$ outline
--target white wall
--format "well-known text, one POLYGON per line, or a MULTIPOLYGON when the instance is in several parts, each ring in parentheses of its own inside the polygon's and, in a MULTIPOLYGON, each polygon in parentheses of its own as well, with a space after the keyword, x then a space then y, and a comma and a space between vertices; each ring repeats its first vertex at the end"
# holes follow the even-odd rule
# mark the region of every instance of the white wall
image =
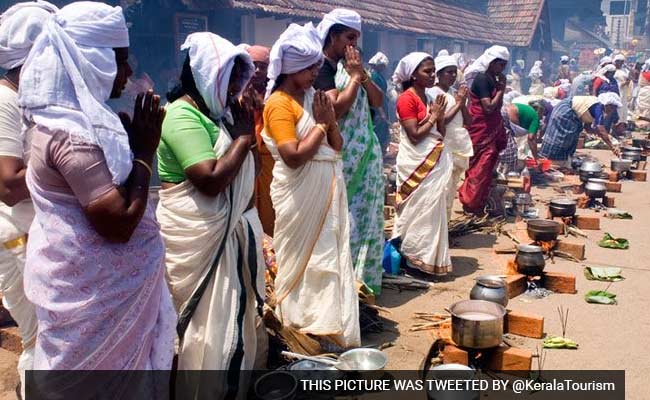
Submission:
MULTIPOLYGON (((244 22, 246 18, 250 18, 250 16, 242 16, 242 31, 247 28, 249 40, 246 42, 252 45, 259 45, 271 47, 281 34, 292 21, 289 19, 277 19, 272 17, 264 18, 253 16, 254 19, 252 29, 246 24, 244 22)), ((242 32, 242 38, 246 38, 245 32, 242 32)))

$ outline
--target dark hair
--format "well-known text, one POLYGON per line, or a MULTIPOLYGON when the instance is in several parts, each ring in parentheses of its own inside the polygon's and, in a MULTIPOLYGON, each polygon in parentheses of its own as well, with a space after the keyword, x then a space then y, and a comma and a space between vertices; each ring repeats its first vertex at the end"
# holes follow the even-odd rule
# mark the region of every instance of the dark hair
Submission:
POLYGON ((353 30, 353 28, 351 28, 345 25, 337 23, 331 26, 328 32, 323 45, 323 49, 327 48, 331 43, 331 36, 332 34, 337 35, 341 34, 349 30, 353 30))
POLYGON ((170 91, 166 95, 168 102, 171 103, 185 95, 190 95, 195 102, 203 109, 207 109, 207 105, 198 90, 191 70, 189 54, 185 57, 180 77, 180 83, 178 84, 170 91))
MULTIPOLYGON (((402 82, 401 87, 402 85, 402 90, 405 91, 409 89, 409 88, 413 86, 413 77, 411 76, 409 80, 404 82, 402 82)), ((425 58, 415 67, 414 72, 415 72, 420 68, 421 68, 424 62, 429 60, 434 61, 433 57, 429 56, 425 58)))
POLYGON ((271 93, 275 92, 280 85, 286 80, 287 76, 287 74, 280 74, 276 79, 276 80, 273 87, 272 88, 271 93))

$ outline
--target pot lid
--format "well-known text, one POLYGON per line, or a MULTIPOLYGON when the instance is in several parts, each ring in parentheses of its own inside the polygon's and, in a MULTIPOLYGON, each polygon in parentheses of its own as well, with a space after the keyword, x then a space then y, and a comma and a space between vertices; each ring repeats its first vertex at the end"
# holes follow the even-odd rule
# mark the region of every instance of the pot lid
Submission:
POLYGON ((485 276, 480 276, 475 279, 478 284, 482 286, 493 288, 501 288, 506 286, 505 282, 500 276, 496 275, 483 275, 485 276))
POLYGON ((542 253, 543 251, 542 247, 534 245, 518 245, 517 247, 518 251, 525 253, 542 253))
POLYGON ((556 198, 551 200, 550 204, 553 205, 566 206, 570 206, 577 205, 577 203, 575 200, 568 198, 556 198))

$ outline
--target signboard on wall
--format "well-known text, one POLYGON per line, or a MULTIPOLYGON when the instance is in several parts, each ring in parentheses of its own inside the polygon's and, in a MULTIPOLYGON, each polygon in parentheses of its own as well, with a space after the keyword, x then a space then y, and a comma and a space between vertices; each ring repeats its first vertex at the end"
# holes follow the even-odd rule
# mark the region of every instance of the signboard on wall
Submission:
POLYGON ((196 32, 208 31, 208 17, 200 14, 176 13, 174 20, 174 39, 176 51, 176 57, 177 63, 180 67, 184 61, 180 48, 189 34, 196 32))

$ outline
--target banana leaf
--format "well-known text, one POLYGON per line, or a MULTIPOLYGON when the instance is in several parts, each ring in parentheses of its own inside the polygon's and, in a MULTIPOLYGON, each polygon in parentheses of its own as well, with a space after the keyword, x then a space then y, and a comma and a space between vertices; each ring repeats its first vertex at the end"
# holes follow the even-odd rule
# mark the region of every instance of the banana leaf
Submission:
POLYGON ((606 291, 592 290, 585 294, 585 300, 589 303, 609 305, 616 305, 617 303, 616 299, 616 295, 606 291))
POLYGON ((629 249, 629 240, 622 238, 616 238, 607 233, 606 232, 602 240, 598 242, 599 247, 614 249, 629 249))
POLYGON ((586 279, 591 280, 595 280, 609 282, 615 282, 620 281, 625 279, 621 274, 621 269, 612 267, 585 267, 584 272, 586 279))

